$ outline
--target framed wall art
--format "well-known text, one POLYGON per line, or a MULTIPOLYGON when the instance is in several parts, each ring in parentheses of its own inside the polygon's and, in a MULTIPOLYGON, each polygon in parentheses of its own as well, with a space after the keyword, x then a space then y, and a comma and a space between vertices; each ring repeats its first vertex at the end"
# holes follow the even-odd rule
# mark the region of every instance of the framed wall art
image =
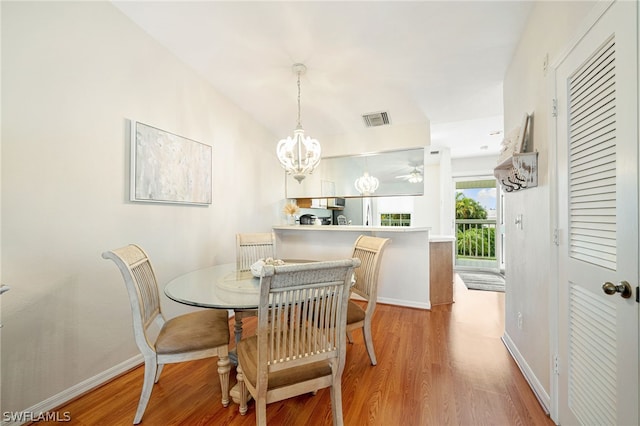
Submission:
POLYGON ((203 205, 212 204, 212 147, 208 145, 139 122, 131 121, 131 151, 130 200, 137 202, 176 203, 203 205))

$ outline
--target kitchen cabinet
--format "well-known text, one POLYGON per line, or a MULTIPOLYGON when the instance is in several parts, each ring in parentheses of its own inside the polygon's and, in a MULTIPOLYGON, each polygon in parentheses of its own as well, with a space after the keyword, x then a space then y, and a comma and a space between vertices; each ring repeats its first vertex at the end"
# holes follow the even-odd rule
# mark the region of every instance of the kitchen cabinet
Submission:
POLYGON ((453 249, 455 241, 453 237, 435 237, 430 240, 429 246, 430 282, 430 297, 431 305, 448 304, 453 303, 453 280, 454 276, 453 267, 454 252, 453 249))
POLYGON ((344 198, 298 198, 295 203, 301 208, 329 209, 332 210, 344 210, 344 198))

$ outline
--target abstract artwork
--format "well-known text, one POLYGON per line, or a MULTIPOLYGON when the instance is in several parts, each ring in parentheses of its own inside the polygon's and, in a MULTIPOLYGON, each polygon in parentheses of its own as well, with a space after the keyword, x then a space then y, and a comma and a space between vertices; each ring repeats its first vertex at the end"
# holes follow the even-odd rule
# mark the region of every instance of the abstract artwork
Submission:
POLYGON ((212 204, 212 147, 208 145, 170 133, 139 122, 131 121, 131 184, 130 197, 131 201, 146 202, 197 204, 204 205, 212 204))

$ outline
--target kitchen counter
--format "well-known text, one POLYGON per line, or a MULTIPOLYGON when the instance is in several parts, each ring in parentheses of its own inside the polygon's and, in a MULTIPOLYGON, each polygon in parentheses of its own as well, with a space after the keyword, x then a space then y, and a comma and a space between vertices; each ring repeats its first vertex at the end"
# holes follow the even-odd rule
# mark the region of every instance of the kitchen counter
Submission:
POLYGON ((398 232, 402 233, 411 232, 423 232, 428 231, 432 228, 426 227, 411 227, 389 226, 381 227, 365 226, 343 225, 285 225, 281 226, 274 226, 273 230, 285 230, 308 231, 328 231, 351 232, 365 232, 369 233, 378 232, 398 232))
POLYGON ((359 235, 367 235, 391 239, 383 254, 379 275, 378 294, 378 302, 422 309, 431 309, 430 297, 429 257, 429 227, 375 227, 340 225, 290 225, 288 226, 274 226, 273 230, 276 236, 276 250, 279 258, 299 258, 323 260, 331 260, 351 257, 354 244, 359 235))

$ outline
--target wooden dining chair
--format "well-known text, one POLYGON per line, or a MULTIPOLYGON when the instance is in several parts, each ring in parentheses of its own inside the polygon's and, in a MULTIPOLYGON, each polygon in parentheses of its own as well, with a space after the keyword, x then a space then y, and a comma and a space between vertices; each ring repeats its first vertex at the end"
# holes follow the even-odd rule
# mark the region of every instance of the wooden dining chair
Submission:
POLYGON ((238 271, 249 271, 252 264, 263 258, 276 258, 275 234, 271 232, 263 233, 240 233, 236 234, 236 262, 238 271))
MULTIPOLYGON (((263 233, 240 233, 236 234, 236 269, 239 271, 249 271, 254 263, 260 259, 273 258, 275 259, 276 255, 275 234, 271 232, 263 233)), ((242 337, 243 322, 244 318, 258 315, 256 310, 237 310, 234 314, 235 325, 234 330, 236 345, 242 337)))
POLYGON ((258 325, 256 335, 240 341, 237 348, 238 357, 237 380, 240 387, 240 414, 246 414, 248 393, 256 400, 256 425, 266 425, 266 404, 306 393, 314 393, 319 389, 330 387, 333 418, 333 424, 339 426, 343 424, 341 387, 341 379, 346 353, 346 313, 353 270, 361 264, 359 259, 341 260, 279 266, 267 266, 263 268, 260 286, 260 304, 258 310, 258 325))
POLYGON ((128 292, 133 318, 133 325, 135 341, 144 358, 145 368, 142 391, 133 423, 140 423, 150 398, 153 386, 158 380, 165 364, 194 360, 217 356, 218 360, 217 364, 222 394, 222 404, 226 407, 229 403, 229 379, 230 365, 228 350, 230 337, 227 311, 214 309, 190 313, 166 320, 162 312, 155 273, 147 254, 141 247, 132 244, 115 250, 104 252, 101 257, 114 261, 122 274, 128 292), (149 329, 155 324, 160 330, 154 341, 149 329))
POLYGON ((361 266, 355 270, 355 283, 350 290, 366 301, 365 307, 351 299, 349 299, 346 330, 349 342, 353 343, 352 331, 362 327, 366 348, 372 365, 376 365, 377 361, 374 348, 371 329, 371 324, 376 305, 379 270, 383 252, 390 239, 360 235, 354 245, 352 256, 361 260, 361 266))

